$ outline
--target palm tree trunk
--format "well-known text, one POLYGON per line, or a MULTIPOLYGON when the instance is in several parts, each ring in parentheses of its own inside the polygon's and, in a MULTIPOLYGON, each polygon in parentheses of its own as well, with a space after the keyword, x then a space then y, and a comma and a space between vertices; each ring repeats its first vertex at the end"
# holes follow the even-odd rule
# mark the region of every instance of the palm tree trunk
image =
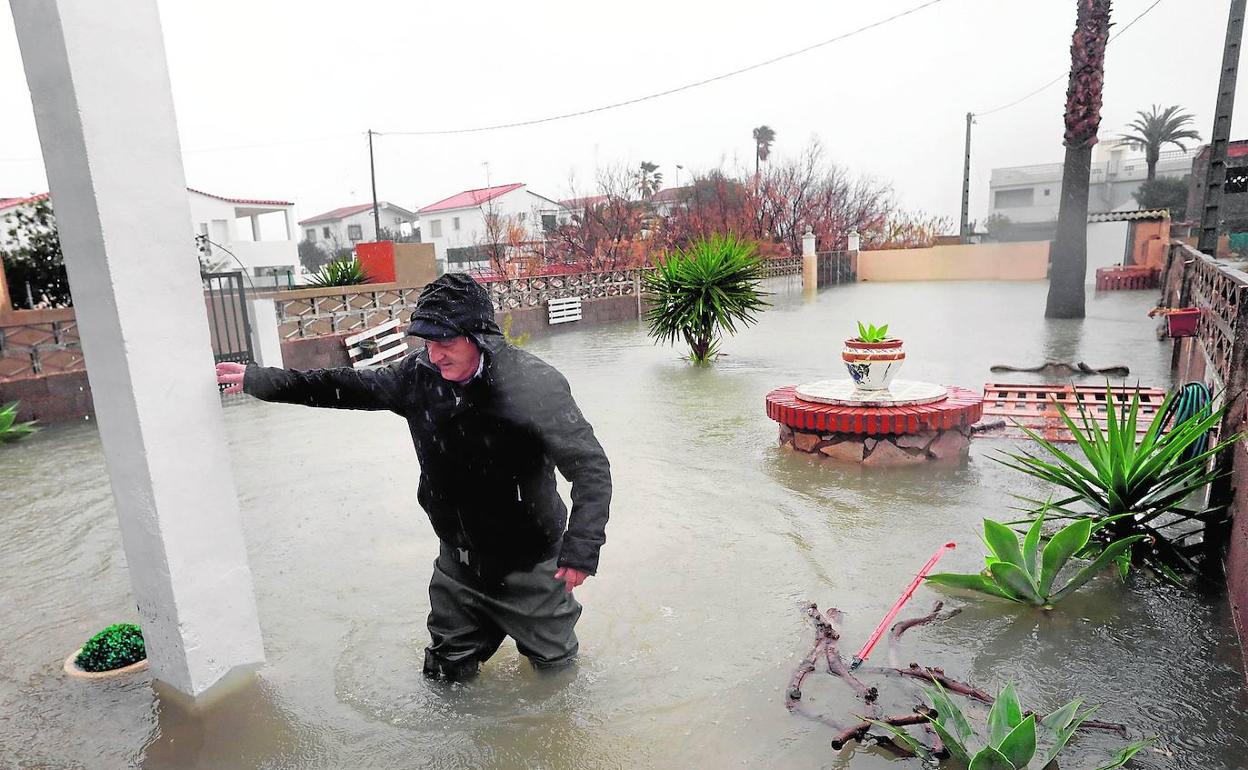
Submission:
POLYGON ((1160 151, 1149 148, 1146 152, 1147 176, 1147 181, 1151 181, 1155 179, 1156 173, 1156 168, 1159 161, 1160 151))
POLYGON ((1064 141, 1066 148, 1057 235, 1051 251, 1050 282, 1045 314, 1047 318, 1083 318, 1085 314, 1086 251, 1088 198, 1092 147, 1096 143, 1101 115, 1105 51, 1109 29, 1111 0, 1078 0, 1077 20, 1071 47, 1072 65, 1067 94, 1064 141))

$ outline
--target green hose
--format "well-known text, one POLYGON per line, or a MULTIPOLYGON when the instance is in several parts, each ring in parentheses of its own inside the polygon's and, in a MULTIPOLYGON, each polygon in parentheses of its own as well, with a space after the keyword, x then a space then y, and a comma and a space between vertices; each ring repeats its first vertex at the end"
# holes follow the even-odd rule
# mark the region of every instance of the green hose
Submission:
MULTIPOLYGON (((1168 424, 1171 429, 1196 415, 1204 413, 1210 408, 1212 394, 1208 386, 1201 382, 1189 382, 1180 389, 1171 400, 1162 418, 1163 426, 1168 424)), ((1202 436, 1185 450, 1179 462, 1184 462, 1204 452, 1208 445, 1208 434, 1202 436)))

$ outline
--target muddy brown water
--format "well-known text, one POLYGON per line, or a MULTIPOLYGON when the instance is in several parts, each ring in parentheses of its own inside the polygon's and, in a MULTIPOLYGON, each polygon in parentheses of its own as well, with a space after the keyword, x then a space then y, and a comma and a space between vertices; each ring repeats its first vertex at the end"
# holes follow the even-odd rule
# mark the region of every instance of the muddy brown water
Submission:
MULTIPOLYGON (((971 386, 1034 375, 989 373, 991 364, 1033 365, 1050 359, 1132 367, 1131 381, 1169 385, 1168 346, 1154 339, 1148 291, 1091 297, 1086 321, 1045 322, 1043 283, 868 284, 830 289, 806 301, 793 281, 772 281, 775 305, 758 324, 723 345, 728 356, 711 370, 690 369, 671 348, 653 346, 638 323, 558 331, 528 344, 565 373, 612 459, 617 491, 600 573, 577 592, 587 609, 579 628, 584 656, 575 675, 538 677, 508 642, 470 686, 427 684, 419 674, 434 538, 414 499, 418 473, 404 422, 388 414, 337 412, 238 400, 225 410, 268 659, 252 683, 204 713, 189 713, 155 692, 148 673, 102 684, 70 680, 59 671, 62 658, 100 627, 135 615, 98 436, 93 423, 56 427, 0 452, 3 504, 0 532, 0 767, 63 768, 585 768, 692 767, 877 768, 901 766, 876 749, 830 750, 831 729, 785 712, 784 685, 813 637, 795 607, 805 598, 844 609, 845 653, 857 646, 937 544, 958 540, 942 567, 973 571, 983 556, 976 537, 982 515, 1005 516, 1011 491, 1042 491, 989 459, 1009 444, 978 438, 965 465, 866 472, 780 449, 762 398, 774 386, 839 375, 839 343, 855 321, 888 322, 910 352, 902 377, 971 386)), ((1046 710, 1077 696, 1101 705, 1100 717, 1161 738, 1161 751, 1143 755, 1137 767, 1209 769, 1248 767, 1248 710, 1243 669, 1224 600, 1101 577, 1051 614, 955 598, 965 611, 951 622, 910 632, 898 659, 933 664, 991 690, 1014 680, 1027 704, 1046 710)), ((844 721, 858 706, 828 675, 814 675, 805 690, 809 708, 844 721)), ((1118 741, 1089 733, 1062 768, 1094 767, 1118 741)), ((889 708, 905 709, 915 701, 911 685, 883 681, 889 708)), ((922 587, 909 608, 921 612, 940 595, 922 587)))

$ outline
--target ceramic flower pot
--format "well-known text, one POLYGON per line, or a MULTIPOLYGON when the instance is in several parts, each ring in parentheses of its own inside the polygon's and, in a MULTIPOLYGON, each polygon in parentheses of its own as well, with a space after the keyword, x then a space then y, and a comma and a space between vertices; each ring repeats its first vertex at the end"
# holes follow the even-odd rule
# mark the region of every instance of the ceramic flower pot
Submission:
POLYGON ((847 339, 842 354, 842 358, 857 388, 864 391, 885 391, 895 378, 905 359, 902 339, 889 339, 875 343, 862 342, 856 339, 847 339))
POLYGON ((1196 334, 1201 312, 1199 308, 1180 308, 1172 311, 1166 315, 1168 337, 1172 338, 1189 337, 1196 334))
POLYGON ((76 659, 83 649, 79 648, 66 659, 63 664, 63 671, 71 677, 82 679, 107 679, 144 670, 148 667, 147 657, 124 667, 100 672, 89 672, 77 666, 76 659))

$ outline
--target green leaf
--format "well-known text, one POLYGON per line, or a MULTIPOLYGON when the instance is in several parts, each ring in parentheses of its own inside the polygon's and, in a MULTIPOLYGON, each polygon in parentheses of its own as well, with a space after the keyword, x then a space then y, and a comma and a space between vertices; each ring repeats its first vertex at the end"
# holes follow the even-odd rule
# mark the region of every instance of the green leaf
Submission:
POLYGON ((967 747, 940 721, 934 720, 929 720, 929 725, 940 738, 949 754, 951 759, 962 764, 969 764, 970 758, 967 747))
POLYGON ((903 729, 875 719, 862 719, 887 732, 901 745, 906 748, 925 761, 932 761, 934 756, 929 748, 920 742, 903 729))
POLYGON ((881 341, 887 339, 888 324, 885 324, 879 328, 878 333, 878 337, 881 341))
POLYGON ((934 682, 932 687, 923 689, 928 698, 937 711, 938 716, 937 723, 947 731, 953 734, 959 744, 967 749, 965 753, 969 756, 972 743, 975 739, 975 734, 961 709, 949 697, 941 685, 934 682))
POLYGON ((989 745, 976 754, 969 764, 969 770, 1016 770, 1015 766, 1000 752, 989 745))
POLYGON ((1023 554, 1019 546, 1017 535, 1007 527, 991 519, 984 519, 983 524, 985 541, 989 548, 997 558, 1021 568, 1025 566, 1023 554))
POLYGON ((1156 738, 1141 739, 1134 741, 1121 749, 1110 762, 1098 766, 1095 770, 1110 770, 1121 767, 1140 751, 1156 742, 1156 738))
POLYGON ((1019 601, 1015 596, 1003 590, 989 578, 981 574, 937 573, 927 576, 926 580, 932 584, 956 589, 973 591, 1012 601, 1019 601))
POLYGON ((1136 535, 1115 541, 1105 548, 1099 556, 1090 564, 1081 569, 1058 591, 1052 595, 1052 601, 1058 601, 1066 595, 1076 590, 1106 568, 1122 554, 1127 554, 1133 544, 1145 539, 1146 535, 1136 535))
POLYGON ((1006 562, 995 562, 989 569, 995 582, 999 585, 1022 598, 1025 602, 1038 606, 1043 605, 1045 600, 1031 579, 1021 568, 1006 562))
POLYGON ((1036 748, 1036 724, 1034 715, 1030 715, 1019 723, 1000 744, 997 748, 1015 768, 1025 768, 1035 754, 1036 748))
POLYGON ((1090 519, 1083 519, 1065 527, 1053 536, 1042 552, 1042 564, 1038 587, 1039 591, 1046 596, 1050 594, 1053 583, 1061 570, 1073 555, 1084 547, 1090 538, 1092 523, 1090 519))
POLYGON ((1040 546, 1045 510, 1041 510, 1025 536, 1022 550, 1025 568, 1028 574, 1037 575, 1037 566, 1040 550, 1040 546))
POLYGON ((998 747, 1018 724, 1021 720, 1021 714, 1012 684, 1008 684, 1000 694, 991 707, 987 720, 988 734, 988 745, 998 747))

